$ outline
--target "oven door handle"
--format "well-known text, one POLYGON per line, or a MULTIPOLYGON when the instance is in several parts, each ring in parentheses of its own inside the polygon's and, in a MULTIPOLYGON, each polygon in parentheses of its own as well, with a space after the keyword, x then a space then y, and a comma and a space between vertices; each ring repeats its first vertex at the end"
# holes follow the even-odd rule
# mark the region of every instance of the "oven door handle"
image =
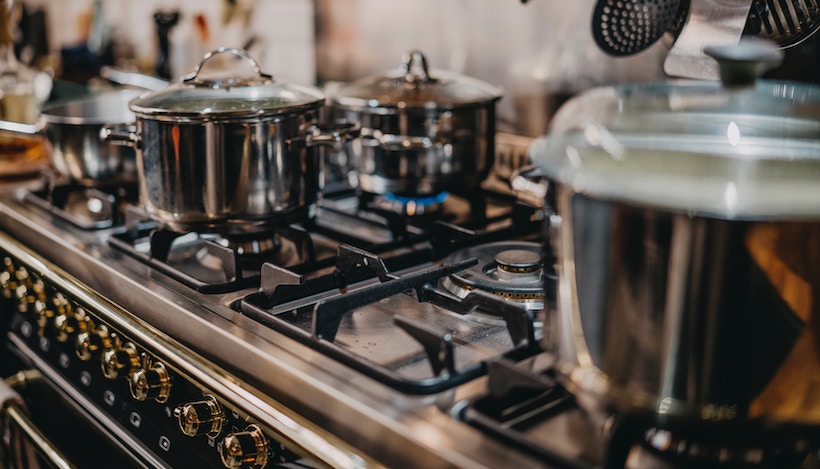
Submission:
MULTIPOLYGON (((24 410, 18 403, 13 400, 9 400, 6 404, 4 412, 12 424, 16 426, 44 459, 54 468, 65 469, 76 469, 76 466, 68 461, 68 460, 62 453, 27 416, 24 410)), ((12 389, 24 387, 30 380, 39 379, 39 373, 35 371, 21 371, 10 377, 5 380, 12 389)))

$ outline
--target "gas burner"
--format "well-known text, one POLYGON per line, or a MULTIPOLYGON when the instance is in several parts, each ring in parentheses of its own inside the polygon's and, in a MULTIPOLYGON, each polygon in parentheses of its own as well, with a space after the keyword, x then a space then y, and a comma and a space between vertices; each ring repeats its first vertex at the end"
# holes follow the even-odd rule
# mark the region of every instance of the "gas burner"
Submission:
POLYGON ((473 290, 485 291, 521 305, 531 311, 540 311, 544 306, 544 271, 540 243, 511 241, 479 245, 459 250, 444 259, 444 263, 453 263, 476 257, 478 263, 474 266, 449 276, 442 281, 442 287, 462 298, 466 297, 473 290))
POLYGON ((266 233, 254 233, 246 235, 231 235, 221 238, 219 243, 236 251, 240 256, 250 258, 267 256, 271 255, 279 250, 281 246, 280 236, 275 233, 266 233))
POLYGON ((448 197, 448 192, 442 192, 436 195, 420 197, 402 196, 390 193, 375 198, 373 203, 376 207, 410 217, 423 216, 428 216, 440 214, 443 210, 444 203, 448 197))
POLYGON ((174 231, 158 224, 144 213, 139 206, 128 206, 126 212, 126 230, 111 237, 111 245, 146 263, 192 288, 203 293, 213 293, 233 291, 258 283, 260 267, 266 262, 281 266, 313 265, 316 261, 315 249, 309 234, 297 225, 288 225, 265 231, 224 235, 212 232, 174 231))
POLYGON ((29 202, 49 211, 58 217, 82 229, 91 230, 109 228, 121 223, 120 205, 136 199, 136 188, 127 186, 95 187, 89 187, 72 183, 51 185, 44 189, 27 192, 24 198, 29 202))

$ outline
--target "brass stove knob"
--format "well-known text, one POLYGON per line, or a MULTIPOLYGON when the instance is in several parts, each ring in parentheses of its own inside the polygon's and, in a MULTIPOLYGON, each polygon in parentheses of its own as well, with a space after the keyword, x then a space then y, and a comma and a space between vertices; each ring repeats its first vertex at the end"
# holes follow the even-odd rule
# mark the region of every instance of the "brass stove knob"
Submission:
POLYGON ((15 269, 14 261, 10 257, 6 256, 2 259, 4 269, 0 273, 0 288, 4 297, 7 298, 11 298, 13 291, 16 287, 15 279, 13 274, 15 269))
POLYGON ((87 330, 79 333, 76 338, 75 351, 78 358, 83 361, 88 361, 96 356, 100 356, 105 351, 113 348, 111 336, 106 326, 100 325, 91 330, 87 330))
POLYGON ((18 310, 24 313, 28 311, 29 305, 33 303, 33 297, 31 293, 32 279, 28 271, 25 267, 21 266, 13 273, 15 279, 14 284, 13 294, 12 296, 18 300, 18 310))
POLYGON ((207 435, 213 437, 217 436, 220 432, 225 421, 225 416, 221 407, 214 397, 210 396, 206 396, 205 400, 186 403, 179 406, 174 410, 174 414, 178 420, 179 426, 183 434, 188 436, 207 435))
POLYGON ((140 369, 141 365, 140 357, 135 345, 130 341, 119 347, 111 348, 104 351, 101 358, 103 375, 108 379, 115 379, 119 376, 128 376, 140 369))
POLYGON ((82 307, 77 307, 73 308, 67 308, 65 314, 56 314, 54 321, 56 332, 55 339, 59 342, 67 342, 72 334, 88 331, 93 325, 91 319, 82 307))
POLYGON ((223 439, 218 448, 223 465, 227 468, 238 468, 246 464, 252 465, 258 467, 262 467, 266 465, 268 460, 268 442, 260 428, 255 425, 250 425, 244 431, 229 434, 223 439))
POLYGON ((143 401, 148 399, 152 399, 159 403, 165 403, 170 395, 171 383, 170 376, 164 364, 160 362, 152 363, 147 355, 143 355, 143 362, 141 368, 129 376, 129 386, 130 392, 133 398, 139 401, 143 401))

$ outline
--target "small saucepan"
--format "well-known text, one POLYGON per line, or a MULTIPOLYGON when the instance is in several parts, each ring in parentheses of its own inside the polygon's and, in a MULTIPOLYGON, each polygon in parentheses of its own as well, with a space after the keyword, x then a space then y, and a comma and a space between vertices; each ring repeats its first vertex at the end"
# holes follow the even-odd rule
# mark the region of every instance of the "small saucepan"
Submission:
POLYGON ((361 79, 340 87, 329 99, 331 111, 334 118, 361 123, 361 138, 353 146, 350 157, 361 191, 374 194, 391 194, 413 197, 425 197, 447 192, 470 194, 487 175, 494 162, 495 106, 504 93, 500 88, 473 78, 445 70, 428 68, 426 59, 420 51, 415 50, 408 53, 399 69, 361 79))
POLYGON ((357 125, 324 127, 318 123, 318 113, 325 100, 324 94, 310 86, 285 83, 261 72, 257 63, 242 49, 220 48, 206 54, 194 73, 159 91, 148 93, 132 101, 129 106, 136 116, 137 130, 128 132, 113 127, 104 130, 110 142, 136 147, 141 204, 153 218, 178 231, 207 230, 225 233, 245 233, 265 228, 273 224, 312 217, 321 191, 319 155, 313 147, 342 141, 359 135, 357 125), (232 55, 244 59, 242 66, 219 67, 213 64, 232 55))
POLYGON ((45 137, 51 145, 51 157, 54 167, 59 174, 81 184, 92 186, 110 183, 135 182, 137 178, 135 151, 131 148, 113 145, 100 140, 100 131, 106 125, 133 125, 136 116, 128 109, 128 102, 145 91, 127 89, 118 91, 105 92, 98 95, 47 107, 43 109, 37 122, 32 125, 6 121, 0 121, 0 130, 22 136, 35 137, 45 137))

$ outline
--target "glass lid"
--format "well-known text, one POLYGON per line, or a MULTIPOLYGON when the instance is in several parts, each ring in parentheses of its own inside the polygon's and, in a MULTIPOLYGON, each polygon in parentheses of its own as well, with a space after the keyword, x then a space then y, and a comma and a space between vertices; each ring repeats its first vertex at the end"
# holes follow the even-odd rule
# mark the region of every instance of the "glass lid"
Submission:
POLYGON ((767 81, 731 82, 725 83, 690 81, 597 88, 578 95, 561 108, 554 118, 548 136, 539 139, 530 147, 530 156, 550 180, 569 186, 572 190, 594 196, 727 219, 820 218, 820 87, 807 84, 767 81))
POLYGON ((454 108, 487 103, 500 99, 503 95, 502 89, 476 79, 449 71, 437 69, 428 69, 426 58, 420 51, 410 51, 399 69, 385 74, 370 76, 340 87, 333 98, 335 105, 346 108, 360 109, 373 108, 454 108))
POLYGON ((130 102, 129 107, 136 113, 144 115, 163 115, 185 117, 246 117, 272 115, 297 111, 302 108, 319 107, 324 103, 324 94, 319 90, 311 87, 277 82, 271 76, 262 73, 257 63, 242 49, 220 48, 206 54, 194 73, 159 91, 147 93, 130 102), (236 55, 246 60, 250 73, 243 74, 227 63, 216 64, 224 53, 236 55), (205 68, 206 63, 213 65, 205 68))

